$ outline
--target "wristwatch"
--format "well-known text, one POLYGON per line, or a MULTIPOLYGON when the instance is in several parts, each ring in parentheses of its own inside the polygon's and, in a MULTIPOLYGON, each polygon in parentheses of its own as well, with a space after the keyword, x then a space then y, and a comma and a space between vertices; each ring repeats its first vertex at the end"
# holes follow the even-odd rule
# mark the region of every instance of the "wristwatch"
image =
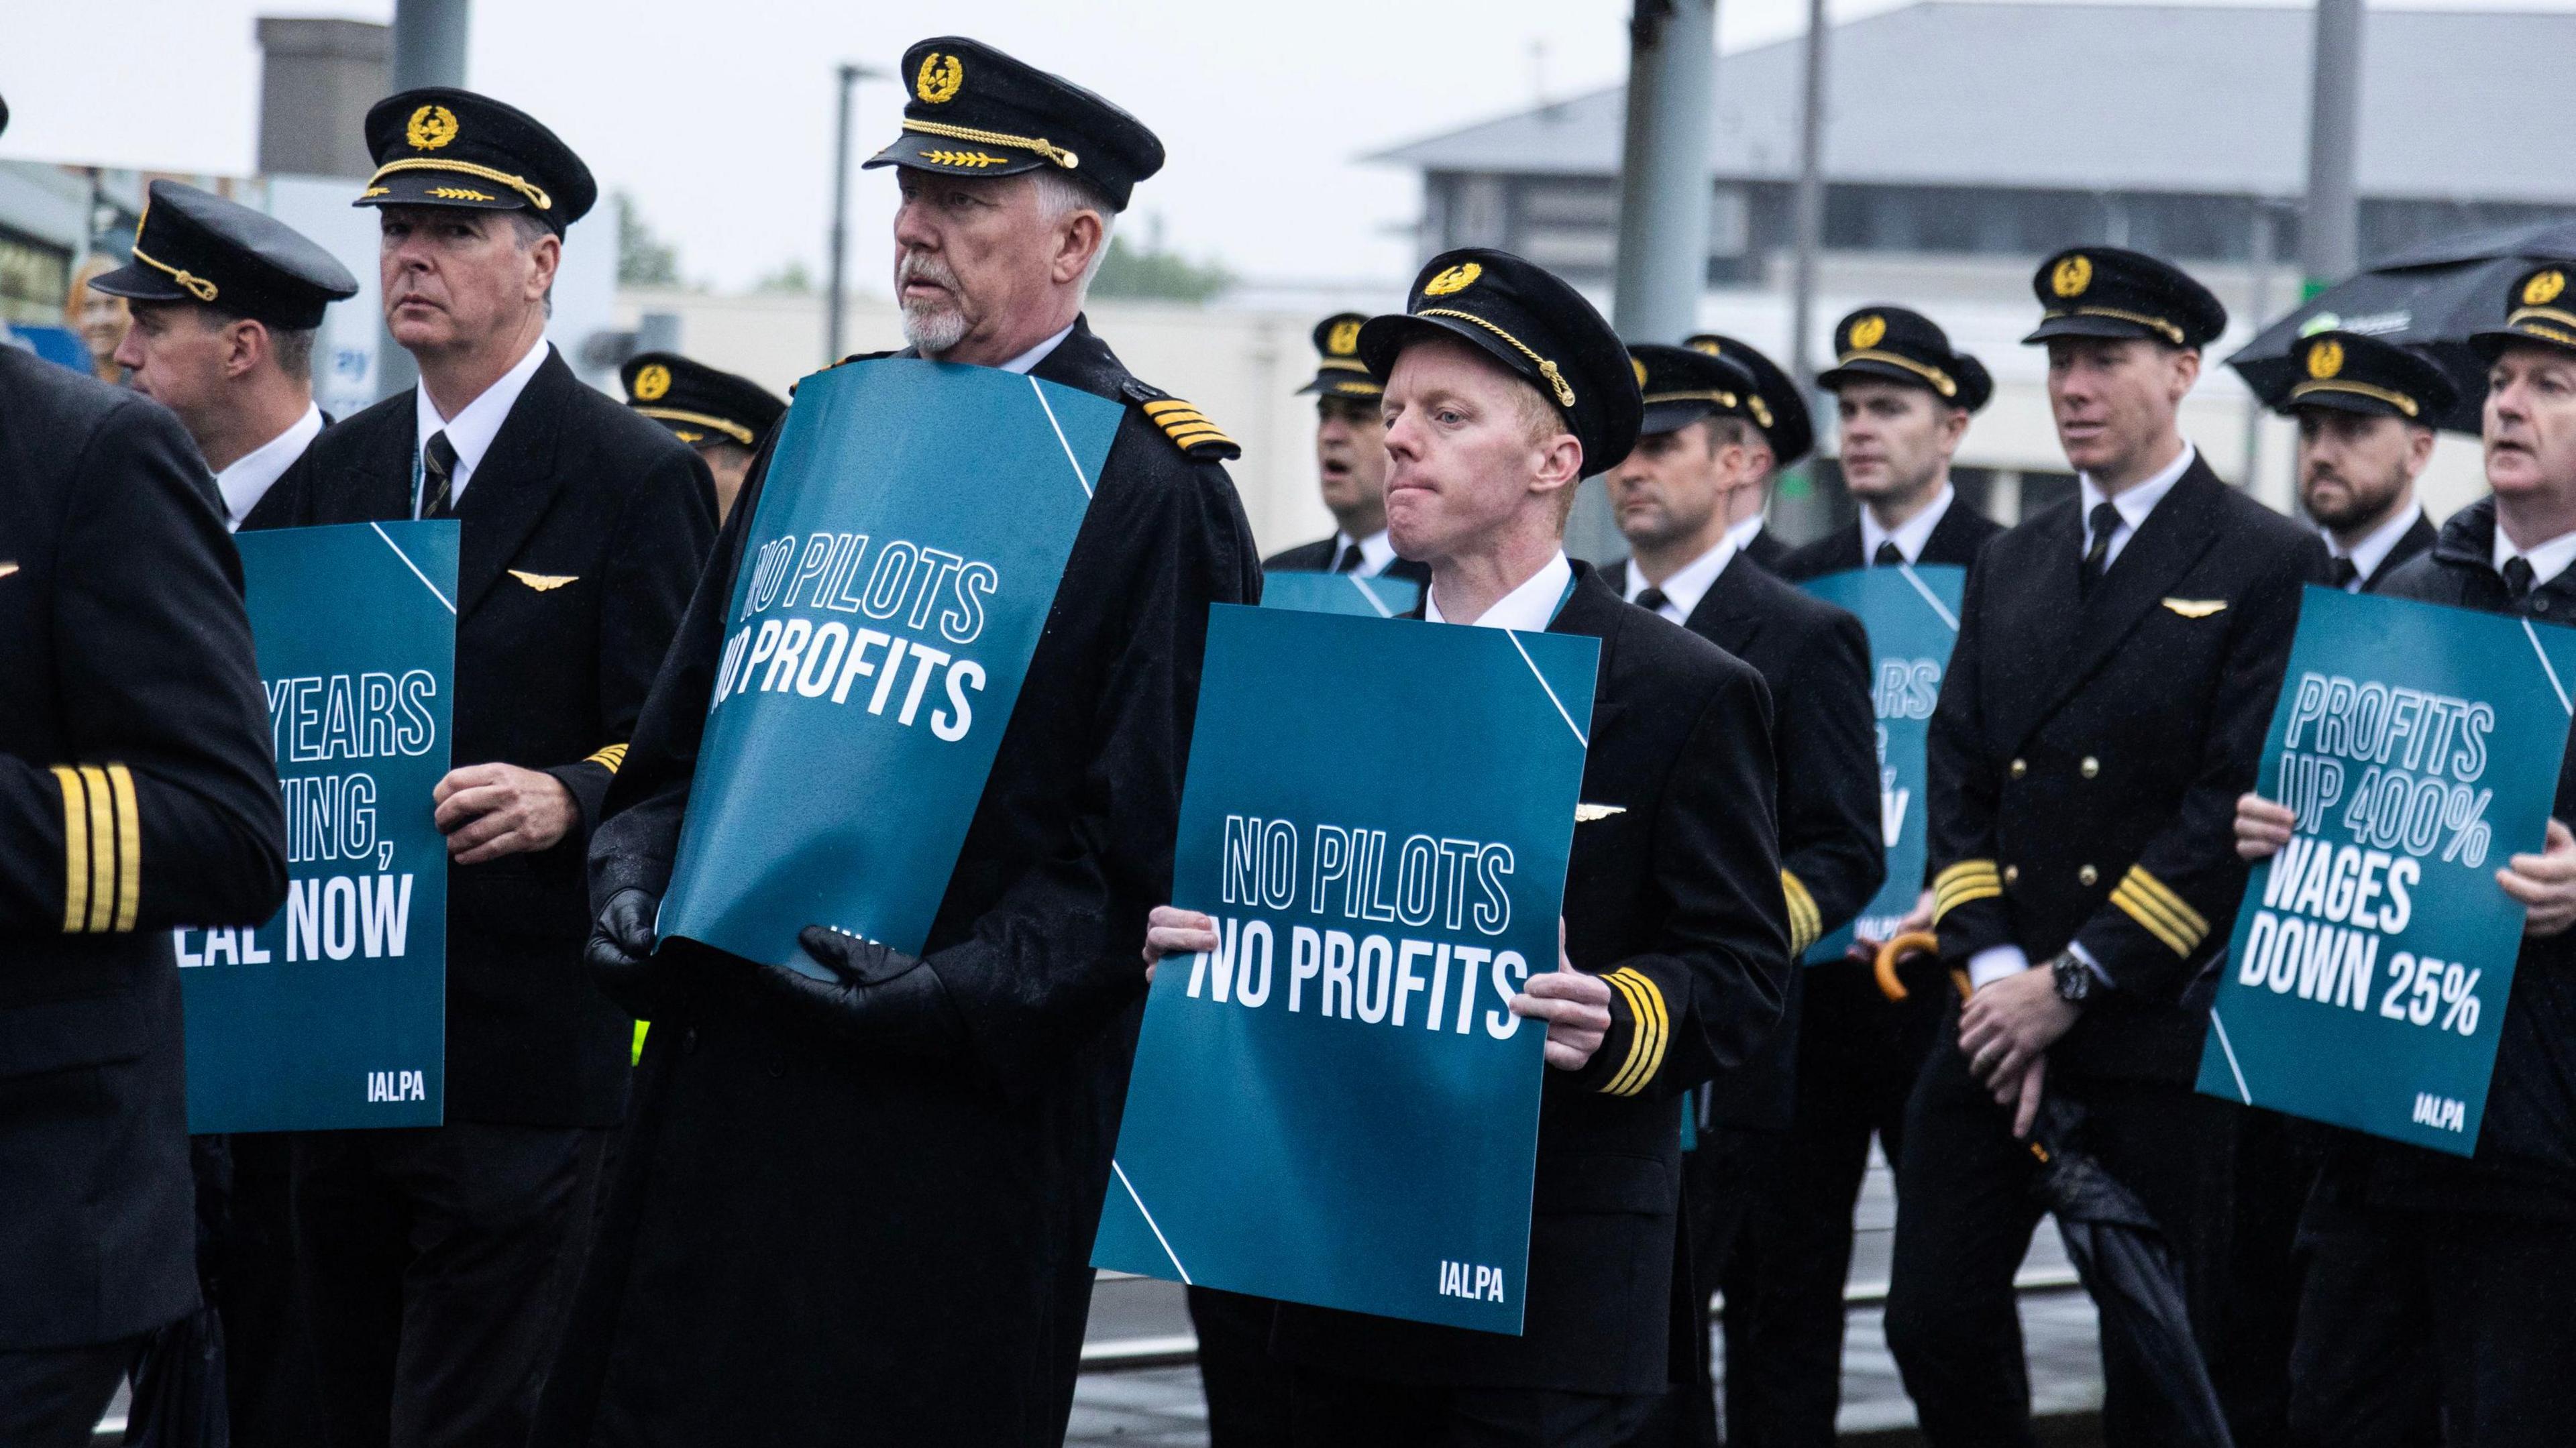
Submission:
POLYGON ((2071 950, 2059 952, 2050 965, 2055 991, 2062 1000, 2078 1006, 2085 1004, 2097 981, 2092 968, 2071 950))

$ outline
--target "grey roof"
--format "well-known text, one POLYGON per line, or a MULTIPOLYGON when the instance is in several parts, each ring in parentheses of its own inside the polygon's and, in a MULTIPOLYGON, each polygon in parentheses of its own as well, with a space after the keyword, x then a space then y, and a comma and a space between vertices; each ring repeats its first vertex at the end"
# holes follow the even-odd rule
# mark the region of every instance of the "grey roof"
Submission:
MULTIPOLYGON (((2303 192, 2313 11, 2306 7, 1926 2, 1837 25, 1830 34, 1826 171, 1831 180, 1868 183, 2295 196, 2303 192)), ((2366 196, 2550 203, 2576 199, 2576 108, 2530 84, 2532 58, 2576 52, 2576 13, 2370 10, 2366 19, 2359 183, 2366 196)), ((1616 170, 1625 90, 1615 87, 1403 146, 1374 158, 1439 171, 1606 174, 1616 170)), ((1718 65, 1713 170, 1723 178, 1788 180, 1794 172, 1801 41, 1796 37, 1722 56, 1718 65)))

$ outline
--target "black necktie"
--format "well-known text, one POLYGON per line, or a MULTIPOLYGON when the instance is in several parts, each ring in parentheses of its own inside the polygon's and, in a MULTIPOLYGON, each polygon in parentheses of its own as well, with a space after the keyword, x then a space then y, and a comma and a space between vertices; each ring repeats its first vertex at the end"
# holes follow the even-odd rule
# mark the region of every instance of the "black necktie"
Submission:
POLYGON ((2511 601, 2518 607, 2527 598, 2534 585, 2534 571, 2527 558, 2518 555, 2507 560, 2503 565, 2501 571, 2511 601))
POLYGON ((1666 594, 1657 587, 1649 586, 1640 593, 1635 601, 1637 606, 1652 611, 1660 611, 1669 601, 1666 594))
POLYGON ((2349 557, 2338 556, 2330 559, 2329 580, 2335 588, 2349 590, 2359 578, 2357 563, 2349 557))
POLYGON ((1906 562, 1898 546, 1891 539, 1881 541, 1876 550, 1872 562, 1874 566, 1884 567, 1899 566, 1906 562))
POLYGON ((1346 545, 1334 567, 1333 572, 1346 574, 1356 572, 1362 564, 1362 553, 1358 544, 1352 543, 1346 545))
POLYGON ((2107 570, 2109 548, 2112 537, 2122 520, 2115 504, 2107 501, 2095 506, 2090 513, 2091 541, 2081 563, 2080 578, 2080 592, 2087 597, 2107 570))
POLYGON ((447 516, 450 510, 453 474, 458 455, 442 430, 431 435, 423 449, 423 500, 420 518, 431 519, 447 516))

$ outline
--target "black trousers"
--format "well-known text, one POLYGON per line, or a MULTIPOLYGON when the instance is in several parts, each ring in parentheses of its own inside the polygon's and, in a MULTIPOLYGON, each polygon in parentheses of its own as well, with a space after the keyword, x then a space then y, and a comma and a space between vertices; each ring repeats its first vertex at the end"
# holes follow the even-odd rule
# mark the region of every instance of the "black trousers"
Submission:
MULTIPOLYGON (((1936 1448, 2025 1448, 2033 1443, 2027 1371, 2012 1280, 2044 1212, 2029 1188, 2038 1163, 2010 1133, 2010 1116, 1974 1078, 1956 1048, 1957 1010, 1953 1006, 1910 1099, 1897 1180, 1901 1200, 1885 1329, 1926 1441, 1936 1448)), ((2111 1175, 2134 1191, 2161 1227, 2182 1268, 2196 1336, 2234 1418, 2224 1332, 2230 1173, 2236 1108, 2180 1086, 2155 1082, 2083 1080, 2052 1073, 2047 1087, 2087 1108, 2089 1136, 2082 1144, 2111 1175)), ((2120 1339, 2105 1332, 2103 1434, 2108 1448, 2161 1448, 2182 1441, 2182 1430, 2120 1339)))
POLYGON ((293 1184, 297 1262, 304 1283, 325 1442, 336 1448, 522 1448, 587 1248, 606 1132, 594 1129, 455 1123, 432 1129, 307 1134, 294 1143, 293 1184))
POLYGON ((1299 1366, 1291 1369, 1291 1441, 1299 1448, 1616 1448, 1630 1440, 1657 1407, 1658 1395, 1603 1395, 1544 1390, 1430 1386, 1388 1383, 1299 1366))
POLYGON ((1766 1179, 1757 1181, 1740 1242, 1720 1271, 1725 1297, 1726 1438, 1736 1448, 1833 1448, 1845 1321, 1844 1293, 1853 1245, 1853 1219, 1875 1134, 1891 1164, 1900 1158, 1906 1104, 1940 1024, 1948 983, 1937 968, 1909 973, 1909 998, 1892 1003, 1858 962, 1840 961, 1807 968, 1792 1126, 1766 1179))
POLYGON ((113 1397, 142 1339, 132 1338, 103 1344, 51 1349, 0 1350, 0 1443, 12 1448, 87 1448, 97 1423, 113 1397))
POLYGON ((1210 1448, 1285 1448, 1290 1442, 1291 1370, 1269 1352, 1276 1303, 1269 1299, 1194 1286, 1187 1289, 1187 1302, 1198 1343, 1198 1360, 1208 1412, 1210 1448))
POLYGON ((2291 1367, 2291 1442, 2339 1448, 2555 1448, 2576 1439, 2576 1222, 2470 1212, 2410 1212, 2370 1206, 2330 1179, 2315 1195, 2300 1234, 2308 1264, 2291 1367))

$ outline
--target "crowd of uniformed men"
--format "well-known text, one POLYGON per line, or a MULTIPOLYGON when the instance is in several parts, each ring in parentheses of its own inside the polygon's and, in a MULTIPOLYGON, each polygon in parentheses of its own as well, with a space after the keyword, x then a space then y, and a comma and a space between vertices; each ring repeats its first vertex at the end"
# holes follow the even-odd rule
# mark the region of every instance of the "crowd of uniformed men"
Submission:
MULTIPOLYGON (((368 115, 384 316, 419 385, 338 421, 311 402, 313 329, 357 283, 311 241, 202 190, 156 182, 127 265, 91 283, 131 305, 124 390, 0 348, 0 1443, 80 1444, 129 1370, 146 1433, 181 1342, 224 1340, 232 1442, 255 1445, 1048 1444, 1065 1432, 1093 1277, 1087 1265, 1147 978, 1160 954, 1213 947, 1206 920, 1164 904, 1209 604, 1257 600, 1264 566, 1222 465, 1237 449, 1203 414, 1131 376, 1081 313, 1115 219, 1164 157, 1155 135, 1110 101, 969 39, 934 38, 907 52, 894 241, 908 354, 1029 373, 1127 407, 922 957, 821 929, 803 941, 836 984, 653 935, 780 399, 681 356, 633 358, 623 408, 579 383, 546 336, 549 285, 596 188, 581 160, 533 116, 462 89, 393 95, 368 115), (230 530, 449 516, 461 522, 453 768, 431 800, 452 869, 446 1126, 188 1141, 171 927, 264 920, 285 892, 281 810, 230 530)), ((1801 380, 1727 336, 1629 347, 1560 279, 1490 249, 1433 258, 1396 313, 1319 324, 1316 453, 1337 531, 1266 566, 1416 579, 1428 620, 1595 636, 1601 673, 1565 896, 1563 958, 1511 1004, 1547 1030, 1525 1333, 1514 1338, 1192 1290, 1217 1445, 1713 1443, 1708 1304, 1723 1294, 1725 1431, 1740 1445, 1832 1440, 1854 1205, 1874 1137, 1895 1167, 1898 1210, 1886 1334, 1931 1443, 2034 1443, 2012 1279, 2041 1215, 2026 1138, 2043 1101, 2080 1105, 2087 1149, 2143 1199, 2182 1264, 2192 1328, 2239 1444, 2561 1443, 2576 1388, 2576 840, 2560 824, 2495 878, 2529 913, 2477 1155, 2456 1159, 2290 1122, 2192 1092, 2211 975, 2251 861, 2288 837, 2290 813, 2249 793, 2306 582, 2552 620, 2576 609, 2576 324, 2559 267, 2533 271, 2484 334, 2486 497, 2434 529, 2412 496, 2456 384, 2424 357, 2350 332, 2309 338, 2279 408, 2298 419, 2302 526, 2222 484, 2175 421, 2226 315, 2207 288, 2155 257, 2088 245, 2049 258, 2034 279, 2050 406, 2079 494, 2006 529, 1974 513, 1948 468, 1993 383, 1927 316, 1888 304, 1843 318, 1828 371, 1801 380), (1859 620, 1792 585, 1831 571, 1964 564, 1957 640, 1930 728, 1930 853, 1900 1002, 1854 957, 1795 965, 1874 897, 1885 873, 1869 645, 1859 620), (1814 448, 1806 382, 1834 396, 1854 523, 1794 550, 1764 529, 1773 480, 1814 448), (1600 568, 1564 555, 1565 519, 1584 478, 1600 478, 1630 556, 1600 568)), ((2185 1442, 2154 1373, 2106 1338, 2103 1434, 2114 1445, 2185 1442)))

